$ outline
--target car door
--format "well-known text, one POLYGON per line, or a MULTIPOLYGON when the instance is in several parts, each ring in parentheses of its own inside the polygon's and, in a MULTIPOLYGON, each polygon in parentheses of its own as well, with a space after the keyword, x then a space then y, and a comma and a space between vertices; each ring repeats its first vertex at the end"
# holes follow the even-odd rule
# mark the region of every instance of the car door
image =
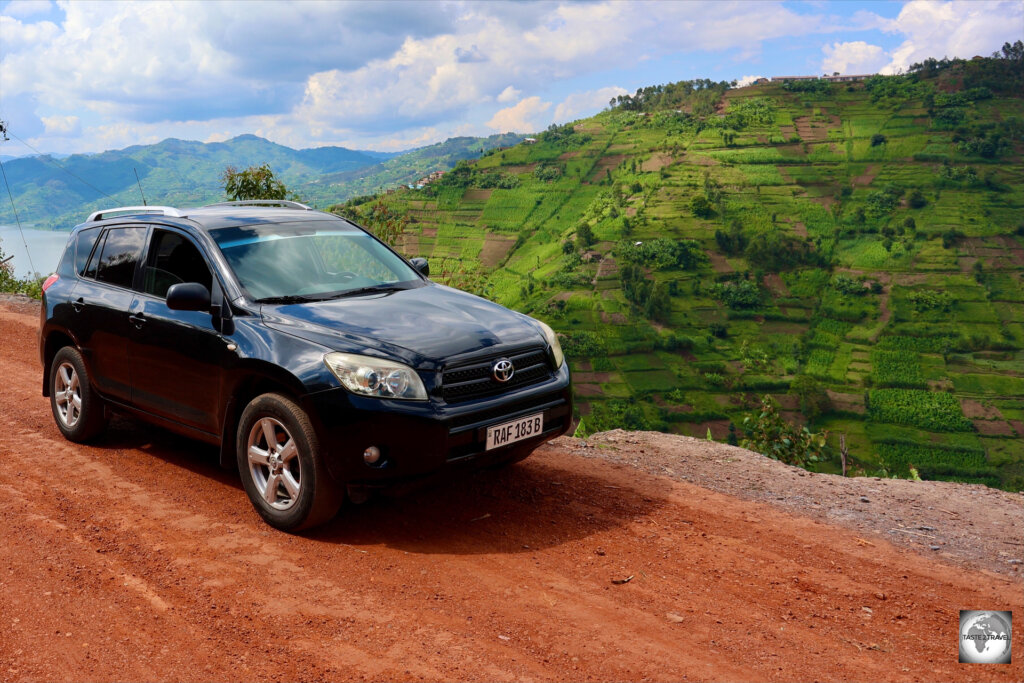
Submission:
POLYGON ((127 354, 130 331, 128 316, 135 296, 133 289, 137 265, 145 245, 147 228, 143 226, 118 226, 104 230, 86 268, 71 294, 74 321, 73 326, 90 369, 94 385, 104 396, 123 402, 129 402, 131 397, 130 367, 127 354))
POLYGON ((166 306, 166 292, 174 283, 197 282, 211 289, 216 300, 220 285, 212 274, 203 252, 186 233, 171 228, 153 227, 144 262, 140 265, 139 291, 132 308, 132 326, 128 354, 132 370, 132 402, 137 408, 209 433, 218 433, 222 407, 222 386, 225 368, 237 358, 228 348, 229 341, 216 329, 210 311, 175 311, 166 306))

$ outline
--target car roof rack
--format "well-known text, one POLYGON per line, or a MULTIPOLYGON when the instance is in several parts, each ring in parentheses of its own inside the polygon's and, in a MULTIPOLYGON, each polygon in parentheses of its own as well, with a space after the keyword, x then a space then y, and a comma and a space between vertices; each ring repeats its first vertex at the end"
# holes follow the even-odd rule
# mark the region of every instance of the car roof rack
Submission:
POLYGON ((207 205, 207 208, 212 207, 223 207, 232 206, 236 207, 253 206, 276 206, 293 209, 312 211, 312 208, 299 202, 288 200, 241 200, 224 202, 207 205))
POLYGON ((102 220, 109 214, 117 213, 128 214, 160 214, 165 216, 178 217, 183 217, 183 214, 177 209, 173 207, 161 206, 127 206, 107 209, 102 210, 91 213, 87 219, 87 222, 102 220))

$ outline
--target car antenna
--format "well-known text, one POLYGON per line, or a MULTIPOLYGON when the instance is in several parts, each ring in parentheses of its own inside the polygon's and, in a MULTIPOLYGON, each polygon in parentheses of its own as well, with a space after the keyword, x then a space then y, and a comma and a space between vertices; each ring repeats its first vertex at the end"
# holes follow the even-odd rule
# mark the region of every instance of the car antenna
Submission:
POLYGON ((135 167, 132 168, 135 173, 137 181, 137 185, 138 185, 144 206, 148 206, 143 192, 137 171, 135 167))
MULTIPOLYGON (((3 167, 2 161, 0 161, 0 168, 7 191, 22 240, 32 273, 36 273, 27 242, 25 239, 24 234, 9 185, 7 178, 5 169, 3 167)), ((4 121, 0 120, 0 141, 10 141, 7 132, 7 125, 4 121)), ((9 258, 4 260, 5 264, 13 255, 9 258)))

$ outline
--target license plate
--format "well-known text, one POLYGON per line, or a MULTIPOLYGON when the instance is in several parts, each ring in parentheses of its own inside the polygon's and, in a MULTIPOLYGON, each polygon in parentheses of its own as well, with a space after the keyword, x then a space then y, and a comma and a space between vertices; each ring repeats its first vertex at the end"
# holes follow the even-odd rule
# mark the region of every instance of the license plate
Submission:
POLYGON ((486 450, 497 448, 541 434, 543 430, 543 413, 539 413, 487 428, 486 435, 486 450))

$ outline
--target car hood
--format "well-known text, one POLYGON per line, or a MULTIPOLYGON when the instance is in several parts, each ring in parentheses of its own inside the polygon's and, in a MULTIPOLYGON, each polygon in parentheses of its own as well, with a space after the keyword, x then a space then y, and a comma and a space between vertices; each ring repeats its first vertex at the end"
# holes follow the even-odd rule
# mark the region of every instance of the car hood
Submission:
POLYGON ((468 293, 432 283, 422 287, 320 302, 278 305, 263 305, 261 311, 265 324, 281 331, 319 343, 334 350, 392 356, 411 364, 438 363, 456 356, 493 348, 545 342, 542 332, 528 317, 468 293))

